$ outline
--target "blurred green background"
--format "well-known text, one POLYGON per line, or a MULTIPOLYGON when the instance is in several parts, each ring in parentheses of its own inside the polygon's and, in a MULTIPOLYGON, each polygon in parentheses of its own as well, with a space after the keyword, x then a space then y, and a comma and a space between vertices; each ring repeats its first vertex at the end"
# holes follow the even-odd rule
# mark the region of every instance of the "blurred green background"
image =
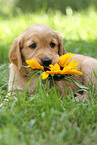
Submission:
POLYGON ((96 10, 97 6, 97 0, 0 0, 0 16, 7 17, 5 16, 15 15, 21 12, 25 13, 28 12, 38 12, 42 10, 46 11, 44 12, 53 11, 58 11, 58 10, 65 14, 66 12, 66 8, 68 7, 72 7, 70 8, 74 11, 79 11, 87 9, 90 7, 94 7, 96 10))

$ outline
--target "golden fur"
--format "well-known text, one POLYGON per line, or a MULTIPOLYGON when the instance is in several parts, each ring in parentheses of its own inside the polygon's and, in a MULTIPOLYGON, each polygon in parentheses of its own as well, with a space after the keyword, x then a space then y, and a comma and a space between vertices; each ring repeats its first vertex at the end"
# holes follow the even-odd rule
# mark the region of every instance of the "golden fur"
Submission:
MULTIPOLYGON (((9 53, 9 58, 11 63, 10 66, 10 73, 8 90, 10 91, 12 88, 13 86, 14 90, 16 88, 20 89, 25 90, 27 83, 29 80, 31 78, 26 75, 31 71, 33 71, 31 69, 27 69, 23 67, 27 65, 25 61, 25 60, 29 59, 33 59, 37 60, 42 66, 42 61, 40 61, 44 58, 49 58, 52 60, 52 64, 53 64, 57 63, 59 59, 59 55, 62 55, 66 53, 66 51, 63 47, 62 38, 57 31, 55 31, 49 27, 43 24, 35 24, 26 28, 13 42, 11 49, 9 53), (36 43, 37 45, 38 46, 34 49, 32 49, 28 46, 31 46, 32 43, 36 43), (51 49, 50 44, 52 41, 55 45, 53 49, 52 47, 51 49), (14 80, 14 84, 13 82, 14 80)), ((92 80, 96 86, 96 82, 95 79, 93 75, 93 68, 97 74, 97 60, 93 58, 87 56, 76 54, 73 58, 76 60, 80 60, 79 67, 78 65, 79 70, 83 72, 83 75, 81 76, 76 75, 77 80, 81 83, 85 84, 85 86, 88 81, 89 83, 89 78, 92 74, 92 80)), ((75 91, 79 88, 72 83, 64 83, 64 81, 59 81, 57 82, 56 83, 58 87, 59 87, 62 92, 62 94, 65 94, 65 91, 64 86, 68 86, 68 88, 71 87, 73 91, 75 91)), ((35 91, 37 79, 37 75, 32 81, 29 87, 29 93, 33 93, 35 91)))

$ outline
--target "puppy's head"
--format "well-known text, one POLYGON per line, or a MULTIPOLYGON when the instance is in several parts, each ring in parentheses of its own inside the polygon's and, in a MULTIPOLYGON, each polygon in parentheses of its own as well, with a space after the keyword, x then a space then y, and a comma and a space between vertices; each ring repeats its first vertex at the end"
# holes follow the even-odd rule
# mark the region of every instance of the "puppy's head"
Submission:
POLYGON ((19 35, 13 42, 11 49, 9 53, 9 57, 10 61, 16 65, 19 69, 20 70, 22 65, 26 65, 25 61, 28 59, 33 59, 37 60, 40 64, 47 67, 50 64, 54 64, 58 62, 60 54, 61 55, 63 55, 63 50, 65 54, 66 53, 65 49, 63 47, 62 39, 60 35, 59 35, 57 31, 55 31, 49 27, 43 24, 34 24, 25 29, 22 34, 19 35))

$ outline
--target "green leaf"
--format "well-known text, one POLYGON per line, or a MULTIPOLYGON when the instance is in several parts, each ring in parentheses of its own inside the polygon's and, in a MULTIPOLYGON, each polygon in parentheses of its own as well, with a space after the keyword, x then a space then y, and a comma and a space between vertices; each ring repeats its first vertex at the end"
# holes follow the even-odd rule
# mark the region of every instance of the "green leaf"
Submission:
POLYGON ((94 68, 93 71, 94 75, 97 79, 97 75, 95 71, 94 72, 94 68))
POLYGON ((78 81, 71 77, 66 76, 66 78, 67 78, 71 80, 72 80, 73 83, 81 89, 85 89, 88 90, 89 88, 79 83, 78 81))

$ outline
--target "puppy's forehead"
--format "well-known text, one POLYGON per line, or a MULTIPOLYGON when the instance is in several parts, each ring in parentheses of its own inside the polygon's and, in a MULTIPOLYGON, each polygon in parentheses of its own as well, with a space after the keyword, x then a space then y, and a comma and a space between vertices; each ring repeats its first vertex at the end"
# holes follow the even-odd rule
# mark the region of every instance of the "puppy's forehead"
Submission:
POLYGON ((33 26, 32 24, 32 29, 42 32, 40 31, 50 30, 48 31, 53 31, 49 26, 42 24, 34 24, 33 26))
POLYGON ((55 31, 52 29, 48 26, 44 24, 34 24, 32 25, 31 25, 24 30, 24 31, 28 30, 26 31, 31 30, 33 30, 42 31, 44 30, 55 31))
POLYGON ((39 26, 37 26, 36 29, 38 31, 42 31, 43 29, 43 27, 39 26))
POLYGON ((39 34, 42 38, 44 35, 44 37, 48 36, 52 37, 50 36, 56 36, 56 31, 55 31, 48 26, 43 24, 34 24, 26 28, 23 32, 23 33, 25 36, 25 37, 29 39, 31 37, 32 37, 36 35, 38 38, 39 34))

